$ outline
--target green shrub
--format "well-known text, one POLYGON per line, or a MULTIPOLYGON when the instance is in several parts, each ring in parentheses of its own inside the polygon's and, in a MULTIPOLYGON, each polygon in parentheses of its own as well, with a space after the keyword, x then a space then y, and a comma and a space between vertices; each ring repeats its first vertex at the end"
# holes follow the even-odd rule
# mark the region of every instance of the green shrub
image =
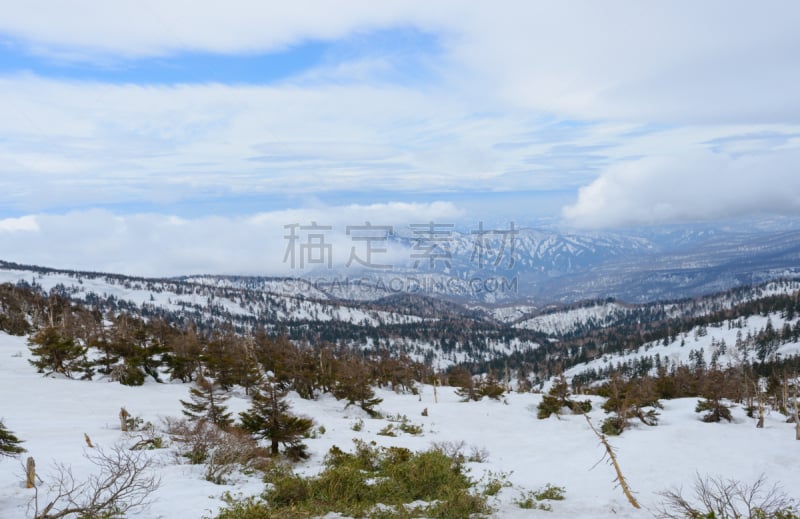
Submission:
POLYGON ((603 421, 601 428, 602 433, 609 436, 617 436, 621 434, 625 427, 625 421, 621 418, 617 416, 610 416, 603 421))
POLYGON ((708 423, 719 422, 724 419, 730 422, 732 419, 730 408, 719 400, 699 400, 695 408, 695 412, 706 412, 706 414, 702 416, 702 420, 708 423))
POLYGON ((262 501, 248 500, 233 502, 219 515, 218 519, 241 519, 282 517, 286 518, 323 516, 331 511, 354 517, 389 518, 404 519, 416 514, 431 518, 450 519, 470 517, 474 514, 488 513, 485 497, 473 492, 474 482, 464 474, 463 464, 439 450, 430 450, 416 453, 404 448, 393 447, 385 448, 355 440, 355 452, 347 453, 334 445, 325 457, 323 471, 315 477, 303 478, 293 473, 286 467, 277 467, 268 473, 264 480, 269 484, 262 501), (402 505, 417 501, 431 504, 416 506, 416 512, 408 510, 402 505))
POLYGON ((486 475, 487 480, 484 484, 483 495, 488 496, 496 496, 503 488, 507 488, 511 486, 511 483, 508 478, 510 473, 499 472, 499 473, 488 472, 487 477, 486 475))
POLYGON ((423 426, 414 424, 410 421, 407 416, 398 414, 398 415, 386 417, 388 421, 399 424, 394 427, 391 423, 382 429, 376 434, 387 436, 391 436, 393 437, 397 435, 396 431, 399 429, 402 432, 413 435, 419 435, 423 433, 423 426))
POLYGON ((515 502, 520 508, 527 509, 536 509, 546 511, 552 511, 552 506, 548 503, 542 501, 559 501, 564 499, 565 488, 556 486, 548 484, 536 491, 529 491, 521 495, 515 502))
POLYGON ((394 437, 398 436, 397 435, 394 431, 394 426, 391 424, 387 424, 386 426, 377 432, 378 435, 394 437))
POLYGON ((565 489, 562 487, 555 486, 548 483, 548 484, 534 493, 535 499, 539 501, 548 500, 564 500, 565 489))

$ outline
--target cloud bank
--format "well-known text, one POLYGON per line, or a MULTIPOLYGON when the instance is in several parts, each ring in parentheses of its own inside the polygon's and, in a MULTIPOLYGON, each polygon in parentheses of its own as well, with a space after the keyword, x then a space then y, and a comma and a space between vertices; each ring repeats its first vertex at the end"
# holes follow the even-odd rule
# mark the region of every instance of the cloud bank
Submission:
POLYGON ((696 221, 748 216, 767 213, 776 214, 797 214, 800 210, 800 150, 794 149, 765 155, 735 157, 706 150, 685 154, 647 157, 616 165, 605 171, 589 185, 581 188, 576 203, 564 207, 562 215, 572 226, 597 228, 696 221))
MULTIPOLYGON (((189 219, 159 214, 118 215, 104 210, 72 212, 60 215, 35 215, 0 220, 0 256, 3 260, 58 268, 97 271, 156 277, 192 274, 299 275, 309 271, 300 268, 299 260, 293 265, 285 255, 289 245, 287 225, 316 225, 330 227, 329 231, 313 231, 325 234, 325 243, 331 244, 333 267, 345 265, 354 246, 360 258, 365 257, 364 244, 355 242, 346 234, 347 226, 363 226, 367 221, 374 226, 392 226, 395 232, 401 232, 413 223, 452 223, 464 216, 463 211, 447 201, 427 204, 399 203, 310 208, 260 213, 244 217, 211 216, 189 219)), ((392 247, 379 257, 385 264, 408 258, 408 251, 392 247)), ((302 234, 296 246, 307 241, 307 235, 302 234)), ((387 243, 375 242, 374 247, 382 247, 387 243)))

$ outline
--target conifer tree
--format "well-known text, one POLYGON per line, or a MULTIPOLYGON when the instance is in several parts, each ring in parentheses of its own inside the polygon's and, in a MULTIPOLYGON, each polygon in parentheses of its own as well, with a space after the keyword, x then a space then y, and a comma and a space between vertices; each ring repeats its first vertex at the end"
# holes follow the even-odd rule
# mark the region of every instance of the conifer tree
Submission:
POLYGON ((334 396, 338 399, 344 399, 348 401, 347 406, 356 405, 369 414, 373 418, 380 416, 380 413, 374 408, 384 400, 376 396, 371 386, 371 379, 369 371, 367 367, 357 359, 351 359, 351 362, 344 362, 341 367, 341 372, 337 374, 337 382, 333 392, 334 396))
POLYGON ((229 397, 219 384, 199 374, 194 382, 194 386, 190 390, 190 401, 179 400, 184 407, 183 414, 193 420, 204 419, 222 428, 224 428, 232 424, 232 420, 231 415, 223 404, 229 397))
POLYGON ((274 377, 270 375, 261 386, 253 390, 252 405, 248 411, 240 413, 243 428, 256 436, 269 440, 271 444, 271 452, 273 456, 279 455, 279 446, 283 445, 285 454, 291 459, 296 460, 307 458, 306 447, 301 441, 311 428, 313 424, 311 419, 298 417, 290 413, 290 405, 285 399, 288 390, 281 388, 274 377))
POLYGON ((28 340, 31 352, 38 358, 29 361, 41 373, 48 375, 52 373, 60 373, 72 379, 74 372, 84 372, 84 378, 90 378, 93 373, 85 356, 87 348, 78 343, 74 339, 55 327, 49 326, 39 331, 28 340))
POLYGON ((724 419, 730 422, 732 419, 730 408, 723 401, 724 396, 728 390, 729 383, 724 373, 717 370, 712 370, 707 373, 701 382, 700 394, 704 399, 698 401, 695 412, 706 412, 701 419, 705 422, 719 422, 724 419))
POLYGON ((591 403, 588 399, 582 402, 575 402, 570 398, 571 394, 569 386, 565 377, 562 375, 555 380, 553 385, 540 403, 537 410, 537 418, 541 419, 545 419, 554 414, 558 416, 563 408, 568 408, 577 414, 582 414, 591 410, 591 403))
POLYGON ((608 398, 602 407, 608 413, 612 413, 604 422, 602 426, 602 433, 609 435, 619 435, 629 426, 631 418, 637 418, 646 425, 655 426, 658 422, 658 414, 656 410, 662 407, 658 400, 654 381, 648 377, 626 381, 617 373, 614 373, 600 393, 608 398))
POLYGON ((1 419, 0 422, 0 456, 13 456, 23 452, 26 450, 18 445, 23 442, 10 431, 5 426, 1 419))

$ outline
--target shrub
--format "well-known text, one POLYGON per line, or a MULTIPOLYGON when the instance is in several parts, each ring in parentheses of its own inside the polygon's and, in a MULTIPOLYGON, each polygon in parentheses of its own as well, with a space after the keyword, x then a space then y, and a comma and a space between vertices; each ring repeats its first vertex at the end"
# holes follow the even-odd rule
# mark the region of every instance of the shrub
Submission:
POLYGON ((118 444, 107 450, 97 447, 86 454, 86 458, 97 468, 97 472, 88 476, 84 481, 77 481, 74 476, 70 467, 59 463, 56 467, 56 472, 50 479, 51 483, 47 496, 48 502, 44 504, 39 501, 41 496, 37 489, 32 502, 34 519, 56 519, 65 517, 98 518, 108 518, 125 517, 129 511, 134 511, 148 506, 150 496, 158 487, 161 481, 155 474, 154 460, 149 454, 142 451, 132 451, 118 444))
POLYGON ((398 414, 398 415, 388 417, 387 420, 391 422, 400 424, 394 427, 390 424, 378 433, 389 436, 396 436, 394 430, 398 429, 406 434, 419 435, 423 433, 423 427, 412 423, 407 416, 398 414))
POLYGON ((503 488, 507 488, 511 486, 511 483, 508 478, 510 474, 501 472, 498 473, 488 472, 487 476, 487 480, 484 484, 483 495, 488 496, 496 496, 503 488))
POLYGON ((784 493, 775 485, 769 487, 764 475, 760 476, 753 484, 748 485, 736 480, 719 477, 701 476, 697 474, 692 488, 693 494, 690 498, 685 496, 680 488, 658 493, 663 499, 656 513, 656 517, 664 519, 693 518, 710 518, 714 519, 737 518, 762 519, 800 519, 798 504, 784 493))
POLYGON ((604 434, 613 435, 621 434, 630 424, 630 419, 637 418, 646 425, 653 426, 658 424, 658 409, 662 408, 657 396, 652 378, 641 378, 626 381, 616 373, 602 389, 601 393, 608 397, 602 408, 608 413, 614 413, 603 423, 602 430, 604 434))
POLYGON ((702 420, 707 423, 720 422, 723 418, 729 422, 732 421, 732 415, 729 407, 721 402, 721 400, 699 400, 695 409, 695 412, 706 412, 706 414, 702 416, 702 420))
POLYGON ((422 516, 441 519, 457 519, 488 512, 485 497, 471 491, 475 484, 465 474, 461 462, 435 449, 419 452, 397 447, 384 448, 356 440, 354 452, 348 454, 334 445, 325 457, 323 471, 315 477, 304 478, 292 473, 287 467, 277 467, 268 473, 265 479, 269 486, 263 497, 263 501, 249 500, 233 502, 219 515, 218 519, 284 518, 317 517, 333 512, 354 517, 399 518, 422 516), (408 511, 404 505, 413 502, 426 502, 408 511))
POLYGON ((167 419, 167 432, 176 444, 179 455, 193 464, 206 464, 205 479, 217 484, 225 483, 228 475, 238 468, 246 468, 260 470, 270 466, 268 450, 259 446, 245 431, 231 427, 224 430, 207 420, 167 419))
POLYGON ((535 492, 534 495, 535 499, 539 501, 548 500, 564 500, 565 489, 562 487, 555 486, 548 483, 542 488, 535 492))
POLYGON ((565 488, 556 486, 548 484, 536 491, 529 491, 521 495, 515 502, 520 508, 527 509, 537 509, 551 512, 552 508, 551 504, 542 501, 559 501, 564 499, 565 488))
POLYGON ((548 394, 544 395, 537 409, 537 419, 545 419, 554 414, 558 416, 563 408, 569 408, 574 414, 584 414, 592 410, 591 400, 578 401, 574 401, 569 397, 571 396, 568 383, 563 375, 555 381, 548 394))
POLYGON ((376 433, 379 435, 386 436, 395 437, 397 436, 395 432, 394 433, 394 428, 392 424, 387 424, 387 425, 376 433))

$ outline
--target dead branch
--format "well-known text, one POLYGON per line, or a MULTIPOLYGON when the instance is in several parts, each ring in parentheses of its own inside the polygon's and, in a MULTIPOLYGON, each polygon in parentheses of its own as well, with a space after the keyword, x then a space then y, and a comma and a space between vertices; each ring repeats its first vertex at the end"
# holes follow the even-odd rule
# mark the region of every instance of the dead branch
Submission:
POLYGON ((86 458, 100 470, 83 481, 76 481, 71 468, 64 464, 58 464, 49 487, 49 502, 40 507, 38 487, 33 503, 35 519, 58 519, 73 515, 84 517, 95 517, 110 513, 115 517, 124 517, 128 511, 145 507, 149 504, 149 496, 159 487, 160 479, 152 473, 153 458, 141 451, 130 451, 118 444, 107 450, 97 447, 90 453, 86 453, 86 458))
POLYGON ((620 468, 614 451, 603 434, 596 430, 591 421, 587 413, 584 416, 591 429, 600 440, 604 447, 617 476, 616 480, 629 502, 634 508, 639 509, 641 508, 634 496, 623 475, 620 468))

